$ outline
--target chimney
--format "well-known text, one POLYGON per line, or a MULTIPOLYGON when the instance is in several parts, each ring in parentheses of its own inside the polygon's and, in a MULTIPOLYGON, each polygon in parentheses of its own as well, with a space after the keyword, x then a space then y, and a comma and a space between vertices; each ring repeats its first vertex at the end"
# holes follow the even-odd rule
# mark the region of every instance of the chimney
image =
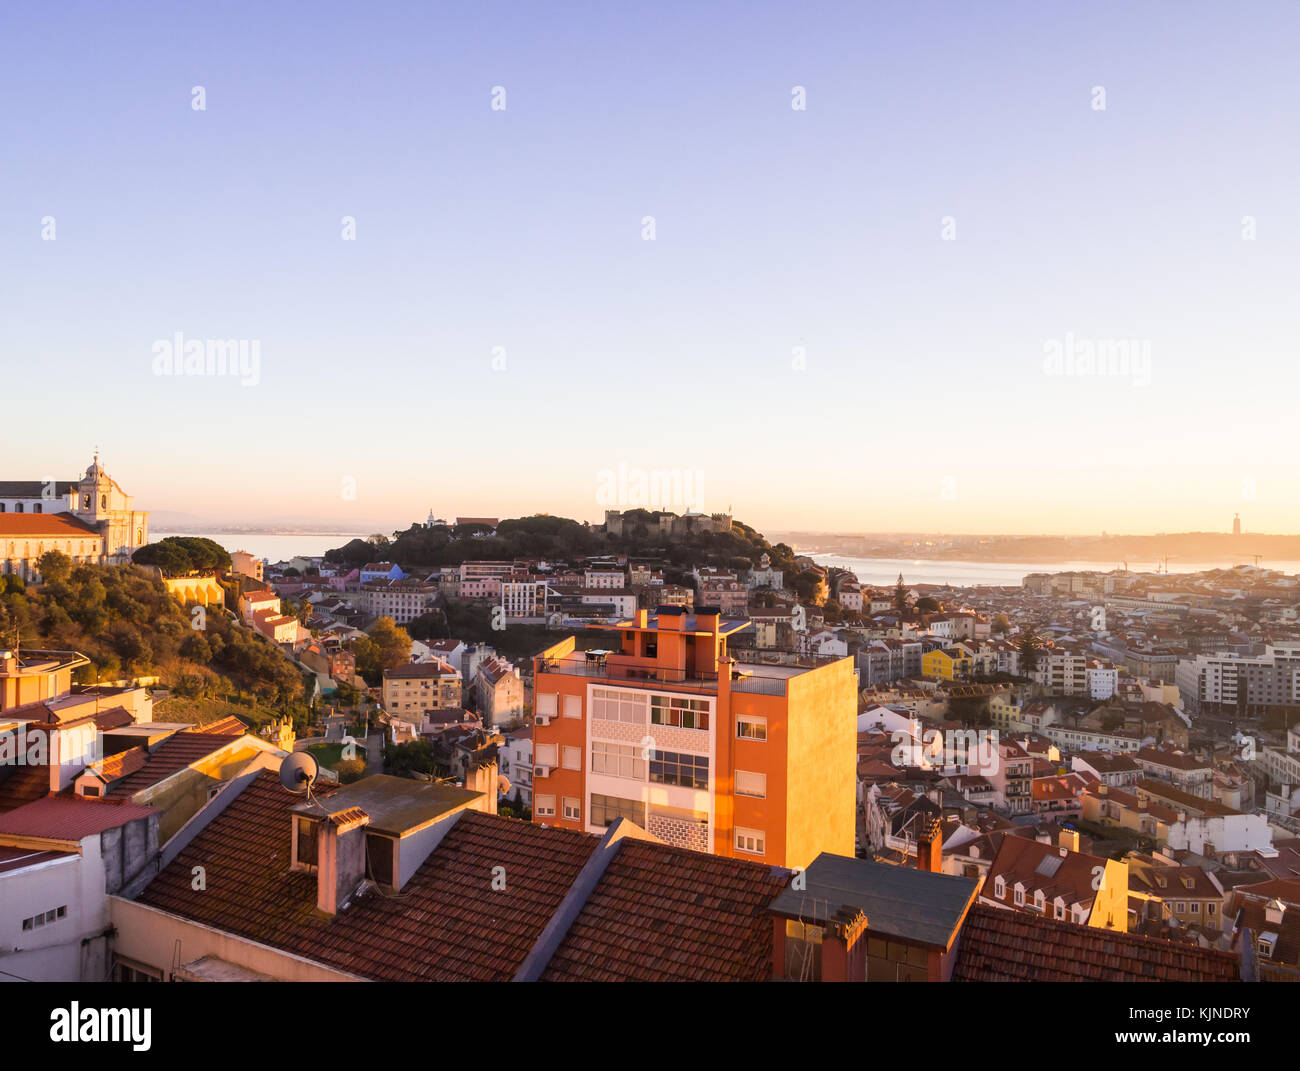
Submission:
POLYGON ((499 778, 498 764, 496 758, 484 759, 467 759, 464 786, 468 790, 484 793, 484 797, 478 809, 484 813, 498 814, 499 778))
POLYGON ((699 606, 695 608, 696 622, 696 631, 716 633, 718 631, 721 608, 717 606, 699 606))
POLYGON ((318 885, 317 909, 335 916, 356 891, 366 876, 366 829, 370 820, 369 815, 360 807, 351 807, 326 817, 318 823, 317 871, 318 885))
POLYGON ((1098 795, 1103 797, 1108 795, 1108 787, 1107 783, 1103 782, 1098 785, 1098 795))
POLYGON ((635 625, 639 628, 648 628, 649 609, 637 609, 635 613, 635 625))
POLYGON ((1063 829, 1059 831, 1058 842, 1059 847, 1073 852, 1080 852, 1080 833, 1076 830, 1069 830, 1063 829))
POLYGON ((937 873, 942 873, 942 845, 941 824, 938 819, 933 819, 918 838, 917 855, 917 869, 937 873))

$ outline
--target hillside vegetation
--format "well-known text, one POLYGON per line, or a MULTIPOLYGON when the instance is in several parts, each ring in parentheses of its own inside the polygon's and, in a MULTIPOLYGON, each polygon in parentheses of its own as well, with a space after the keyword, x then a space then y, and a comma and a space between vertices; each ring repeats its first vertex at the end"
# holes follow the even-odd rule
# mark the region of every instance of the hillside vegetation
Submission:
POLYGON ((795 574, 794 551, 784 543, 770 544, 759 532, 737 521, 730 532, 701 531, 680 542, 665 542, 654 534, 653 513, 643 510, 624 511, 625 538, 617 538, 572 519, 542 515, 500 521, 495 536, 473 538, 474 526, 427 528, 417 523, 392 538, 354 539, 343 547, 332 549, 325 556, 329 562, 358 566, 374 560, 394 561, 406 570, 456 565, 467 560, 502 560, 520 558, 571 560, 606 554, 627 554, 635 557, 660 559, 672 566, 708 565, 731 568, 750 568, 767 552, 773 567, 786 571, 788 578, 795 574))
POLYGON ((154 573, 134 565, 113 566, 75 565, 57 550, 41 557, 42 586, 30 589, 15 577, 3 577, 0 598, 0 632, 6 645, 21 641, 22 648, 72 649, 86 655, 93 664, 78 671, 79 684, 155 674, 179 699, 221 700, 238 707, 255 707, 305 717, 307 710, 303 675, 287 657, 220 607, 183 608, 154 573))

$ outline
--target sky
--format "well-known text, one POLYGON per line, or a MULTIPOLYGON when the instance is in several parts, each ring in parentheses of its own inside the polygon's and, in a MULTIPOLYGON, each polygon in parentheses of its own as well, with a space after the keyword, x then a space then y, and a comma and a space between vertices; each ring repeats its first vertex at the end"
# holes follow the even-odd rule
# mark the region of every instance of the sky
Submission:
POLYGON ((293 520, 384 531, 427 516, 559 514, 599 522, 605 508, 727 509, 763 530, 1067 533, 1227 530, 1238 511, 1247 531, 1300 532, 1296 463, 1300 133, 1300 7, 1292 3, 994 3, 452 4, 209 3, 197 5, 5 2, 0 13, 0 359, 10 389, 0 437, 5 479, 76 478, 95 450, 138 507, 222 523, 293 520), (159 374, 179 332, 182 342, 243 340, 247 375, 159 374))

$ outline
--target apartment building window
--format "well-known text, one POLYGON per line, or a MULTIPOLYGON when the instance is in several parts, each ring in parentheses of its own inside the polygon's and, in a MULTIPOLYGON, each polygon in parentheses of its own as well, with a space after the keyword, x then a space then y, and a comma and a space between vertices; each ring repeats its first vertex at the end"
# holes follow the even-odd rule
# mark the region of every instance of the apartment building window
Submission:
POLYGON ((564 717, 577 719, 582 717, 582 700, 580 696, 566 695, 564 698, 564 717))
POLYGON ((617 744, 601 741, 592 741, 592 772, 642 780, 646 779, 646 762, 641 756, 641 750, 638 746, 617 744))
POLYGON ((766 798, 766 773, 737 770, 735 776, 735 792, 740 795, 762 798, 766 798))
POLYGON ((1214 916, 1217 912, 1217 906, 1213 903, 1208 903, 1206 906, 1206 912, 1207 916, 1214 916))
POLYGON ((655 751, 650 761, 650 782, 697 789, 708 789, 709 761, 708 757, 686 753, 655 751))
POLYGON ((580 805, 577 799, 565 797, 563 801, 564 814, 565 820, 580 821, 580 805))
POLYGON ((678 697, 656 696, 650 698, 651 723, 688 729, 708 730, 709 726, 709 701, 678 697))
POLYGON ((738 851, 760 855, 764 854, 765 846, 765 835, 762 831, 737 827, 735 833, 735 846, 738 851))
POLYGON ((136 983, 161 982, 163 978, 161 972, 134 962, 115 958, 112 976, 113 982, 136 983))
POLYGON ((592 717, 602 719, 640 725, 646 724, 646 712, 649 698, 643 694, 616 691, 611 689, 593 688, 592 693, 592 717))
POLYGON ((644 828, 646 823, 645 804, 638 800, 633 800, 593 793, 591 796, 589 817, 591 825, 603 828, 607 827, 619 818, 626 818, 644 828))
POLYGON ((535 796, 535 814, 544 817, 555 815, 555 795, 542 795, 540 794, 535 796))
POLYGON ((553 743, 538 743, 536 746, 536 756, 535 760, 537 765, 548 766, 553 767, 557 765, 557 746, 553 743))
POLYGON ((563 768, 571 770, 581 770, 581 749, 577 747, 565 745, 562 749, 562 762, 563 768))
POLYGON ((557 701, 558 697, 556 693, 539 693, 536 698, 536 714, 550 716, 555 716, 557 711, 557 701))
POLYGON ((32 931, 66 918, 68 908, 64 905, 35 915, 22 921, 22 928, 24 932, 32 931))
POLYGON ((742 715, 737 717, 736 737, 742 739, 765 741, 767 737, 767 719, 763 717, 742 715))

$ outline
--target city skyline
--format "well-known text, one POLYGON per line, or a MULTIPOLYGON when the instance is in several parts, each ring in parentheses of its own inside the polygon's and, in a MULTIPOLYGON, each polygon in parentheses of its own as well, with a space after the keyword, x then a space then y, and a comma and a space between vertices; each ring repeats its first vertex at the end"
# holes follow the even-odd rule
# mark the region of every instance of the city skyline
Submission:
MULTIPOLYGON (((1151 12, 1104 6, 1074 13, 1015 4, 991 12, 821 6, 815 19, 781 9, 674 10, 669 20, 634 12, 518 13, 505 28, 485 15, 408 12, 374 63, 375 24, 339 6, 315 22, 292 8, 167 11, 147 20, 87 9, 51 56, 37 9, 8 11, 0 52, 0 93, 30 102, 0 119, 13 164, 0 176, 0 297, 7 351, 50 384, 85 383, 73 438, 41 452, 59 479, 80 471, 93 442, 146 508, 247 520, 294 516, 347 527, 422 518, 428 509, 599 518, 601 471, 702 472, 702 510, 727 510, 759 528, 1047 533, 1213 530, 1239 510, 1255 532, 1300 532, 1288 420, 1291 376, 1295 324, 1288 284, 1300 236, 1290 184, 1300 150, 1275 117, 1297 87, 1287 43, 1300 15, 1281 7, 1268 35, 1210 5, 1180 6, 1177 27, 1151 12), (242 374, 182 375, 185 341, 244 343, 242 374)), ((29 458, 46 406, 11 413, 3 437, 10 459, 29 458)))

